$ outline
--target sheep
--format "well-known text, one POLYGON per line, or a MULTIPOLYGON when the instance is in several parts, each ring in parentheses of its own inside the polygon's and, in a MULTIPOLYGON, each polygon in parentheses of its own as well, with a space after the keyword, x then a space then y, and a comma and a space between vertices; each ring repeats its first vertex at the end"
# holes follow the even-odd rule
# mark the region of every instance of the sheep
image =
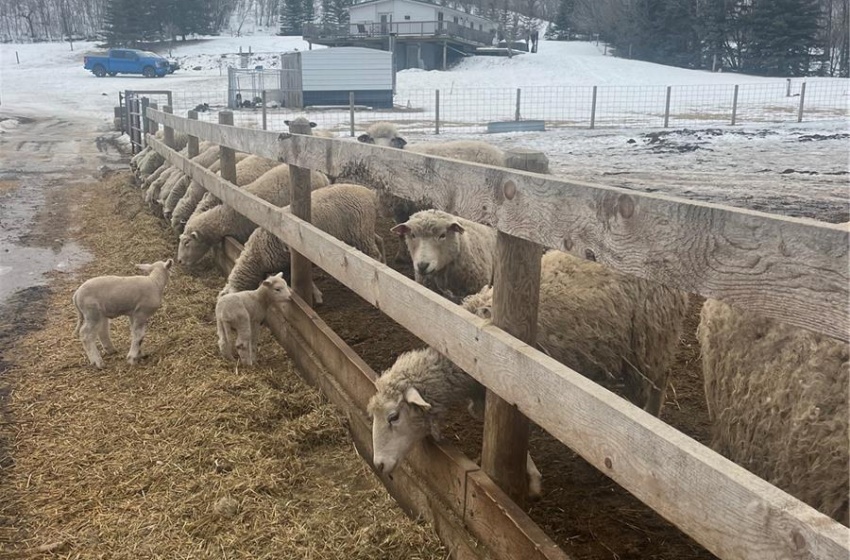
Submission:
MULTIPOLYGON (((156 169, 165 163, 164 158, 152 149, 147 155, 138 162, 138 176, 143 179, 156 171, 156 169)), ((174 143, 172 147, 174 150, 179 151, 185 148, 188 142, 188 136, 183 133, 174 133, 174 143)))
MULTIPOLYGON (((191 216, 206 193, 206 191, 201 184, 194 180, 190 182, 185 193, 178 202, 171 215, 171 226, 178 234, 182 232, 186 222, 191 216)), ((220 159, 218 159, 208 167, 209 171, 213 173, 219 173, 220 169, 220 159)), ((237 152, 236 157, 237 164, 246 158, 247 154, 237 152)))
MULTIPOLYGON (((237 163, 236 168, 236 185, 242 187, 254 181, 266 172, 281 164, 278 162, 254 155, 249 155, 237 163)), ((203 196, 190 217, 197 215, 221 204, 220 200, 210 192, 206 192, 203 196)))
POLYGON ((280 273, 264 280, 258 288, 254 290, 225 294, 218 299, 215 309, 219 349, 224 359, 233 360, 235 348, 241 362, 249 367, 255 364, 257 353, 257 343, 261 324, 265 321, 269 308, 290 300, 290 289, 280 273))
MULTIPOLYGON (((376 259, 383 260, 383 256, 378 247, 375 226, 377 215, 377 201, 375 192, 359 185, 336 184, 312 192, 311 222, 314 226, 376 259)), ((290 261, 289 248, 274 235, 260 227, 252 233, 229 275, 221 294, 253 289, 269 274, 288 269, 290 261)), ((313 291, 316 304, 323 303, 321 292, 314 286, 313 291)))
POLYGON ((850 525, 850 508, 848 500, 850 472, 848 450, 848 384, 850 380, 850 348, 847 343, 742 310, 715 299, 707 299, 702 308, 698 334, 702 358, 705 393, 712 421, 710 446, 719 453, 845 525, 850 525))
POLYGON ((95 342, 99 339, 106 353, 113 353, 115 349, 109 337, 109 320, 124 315, 130 317, 131 345, 126 360, 132 365, 137 363, 140 358, 142 341, 148 321, 161 305, 163 291, 167 284, 171 267, 173 263, 172 259, 151 264, 137 264, 137 268, 149 274, 145 276, 103 276, 90 279, 85 282, 75 291, 72 300, 77 312, 77 322, 73 335, 79 335, 85 351, 90 363, 100 370, 105 365, 95 342))
POLYGON ((284 120, 284 124, 288 126, 292 124, 298 124, 303 125, 308 123, 311 128, 311 135, 327 138, 335 138, 337 137, 335 133, 331 131, 322 129, 316 129, 317 124, 303 116, 299 116, 292 120, 284 120))
MULTIPOLYGON (((229 236, 244 244, 257 225, 226 205, 220 205, 198 215, 194 215, 187 223, 179 239, 177 262, 185 266, 191 266, 199 262, 211 247, 221 242, 225 237, 229 236)), ((290 178, 288 165, 278 165, 247 186, 243 189, 277 206, 287 206, 290 202, 290 178)), ((313 190, 328 186, 329 182, 322 173, 313 171, 311 175, 311 186, 313 190)))
POLYGON ((390 228, 392 232, 402 237, 413 260, 415 281, 456 302, 466 296, 477 292, 491 280, 497 235, 495 229, 434 209, 417 212, 405 222, 390 228))
MULTIPOLYGON (((182 174, 172 186, 169 190, 164 188, 160 195, 161 205, 163 216, 170 221, 171 216, 177 204, 184 196, 191 182, 191 178, 187 174, 182 174), (167 194, 164 192, 168 190, 167 194)), ((219 146, 209 144, 194 157, 192 161, 206 168, 210 168, 213 164, 219 160, 220 154, 219 146)))
MULTIPOLYGON (((655 415, 660 413, 669 374, 687 309, 688 295, 645 280, 620 274, 597 264, 557 251, 551 251, 542 256, 537 344, 547 354, 603 386, 624 395, 634 404, 655 415)), ((465 400, 471 400, 470 413, 481 415, 484 388, 434 349, 428 348, 402 354, 391 368, 382 374, 376 383, 377 392, 369 402, 368 410, 373 420, 373 444, 375 464, 379 471, 390 473, 415 443, 430 434, 438 436, 440 422, 447 409, 465 400)), ((464 309, 486 320, 492 319, 492 287, 486 285, 481 291, 465 298, 462 303, 464 309)), ((540 477, 529 457, 527 466, 531 494, 539 493, 540 477)))
POLYGON ((392 123, 382 121, 371 124, 367 129, 365 133, 358 136, 357 140, 364 143, 397 148, 402 149, 407 143, 404 139, 400 137, 396 126, 392 123))

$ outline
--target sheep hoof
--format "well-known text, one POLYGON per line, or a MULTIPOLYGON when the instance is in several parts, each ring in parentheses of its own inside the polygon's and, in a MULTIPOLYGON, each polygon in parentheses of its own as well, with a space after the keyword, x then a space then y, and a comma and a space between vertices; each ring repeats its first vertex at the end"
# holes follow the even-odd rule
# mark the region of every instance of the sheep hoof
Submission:
POLYGON ((104 368, 104 364, 102 361, 98 361, 96 362, 92 362, 92 366, 93 364, 95 368, 99 369, 103 369, 104 368))

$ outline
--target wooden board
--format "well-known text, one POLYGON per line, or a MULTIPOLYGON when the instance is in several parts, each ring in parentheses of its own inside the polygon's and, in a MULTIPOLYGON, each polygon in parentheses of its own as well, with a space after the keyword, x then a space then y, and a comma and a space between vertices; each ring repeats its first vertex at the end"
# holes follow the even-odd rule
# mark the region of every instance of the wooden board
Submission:
POLYGON ((191 120, 148 109, 149 118, 184 132, 242 151, 338 176, 345 170, 357 169, 369 174, 371 183, 409 200, 428 200, 436 207, 548 247, 586 256, 621 272, 647 278, 692 293, 718 298, 754 312, 846 341, 850 339, 850 231, 839 226, 612 187, 424 155, 350 141, 228 127, 191 120), (504 195, 506 188, 516 193, 510 200, 504 195))
POLYGON ((559 363, 369 257, 277 207, 239 189, 154 140, 150 144, 167 159, 250 220, 274 234, 448 358, 574 451, 721 558, 809 558, 846 560, 850 552, 850 530, 827 517, 559 363), (517 382, 517 372, 522 372, 522 382, 517 382))

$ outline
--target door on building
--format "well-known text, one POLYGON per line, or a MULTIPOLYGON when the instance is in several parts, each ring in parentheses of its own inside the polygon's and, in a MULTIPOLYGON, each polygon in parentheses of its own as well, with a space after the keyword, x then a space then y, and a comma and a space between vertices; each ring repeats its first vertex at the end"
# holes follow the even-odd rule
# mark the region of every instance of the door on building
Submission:
POLYGON ((382 35, 387 35, 390 31, 392 20, 392 14, 380 14, 381 32, 382 35))
POLYGON ((442 12, 438 12, 437 15, 437 19, 438 23, 437 26, 437 30, 438 32, 442 32, 444 28, 444 13, 442 12))

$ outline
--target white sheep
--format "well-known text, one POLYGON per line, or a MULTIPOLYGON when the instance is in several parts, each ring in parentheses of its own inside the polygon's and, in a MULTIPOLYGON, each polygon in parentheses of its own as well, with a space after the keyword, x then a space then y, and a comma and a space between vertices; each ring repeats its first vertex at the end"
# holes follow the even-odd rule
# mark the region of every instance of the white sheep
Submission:
POLYGON ((698 331, 702 360, 706 399, 712 419, 711 447, 734 462, 846 525, 850 524, 848 501, 850 473, 848 387, 850 383, 850 346, 845 342, 736 308, 718 300, 708 299, 703 306, 698 331))
MULTIPOLYGON (((189 185, 185 193, 178 202, 171 215, 171 225, 174 230, 181 234, 187 222, 206 193, 206 189, 201 184, 196 181, 192 180, 189 185)), ((217 158, 207 169, 211 172, 217 174, 220 172, 220 159, 217 158)), ((247 156, 247 154, 237 152, 236 156, 237 164, 247 156)))
MULTIPOLYGON (((159 198, 163 216, 169 221, 177 204, 184 196, 192 179, 187 175, 181 172, 180 178, 169 187, 164 185, 159 198)), ((196 157, 192 158, 192 161, 206 168, 210 168, 215 162, 219 160, 219 147, 215 145, 206 143, 202 143, 202 149, 196 157)))
MULTIPOLYGON (((280 164, 279 162, 267 159, 260 156, 253 155, 249 155, 236 163, 236 186, 243 187, 259 178, 262 175, 280 164)), ((203 196, 190 217, 197 215, 221 204, 220 200, 210 192, 206 192, 203 196)))
MULTIPOLYGON (((153 173, 162 165, 166 164, 164 159, 157 151, 150 150, 147 155, 139 160, 137 169, 139 178, 143 179, 153 173)), ((175 133, 173 149, 177 151, 183 150, 186 146, 188 142, 188 136, 183 133, 175 133)), ((156 136, 159 138, 159 132, 156 136)))
MULTIPOLYGON (((375 231, 377 215, 377 201, 375 192, 359 185, 336 184, 312 192, 311 222, 315 227, 352 246, 377 260, 383 260, 383 253, 378 247, 379 238, 375 231)), ((288 247, 265 229, 257 228, 250 236, 228 277, 227 283, 221 293, 254 289, 267 275, 289 270, 290 256, 288 247)), ((315 303, 322 303, 321 293, 314 285, 313 290, 315 303)))
POLYGON ((257 356, 257 344, 261 325, 265 320, 270 308, 290 300, 290 289, 280 273, 264 280, 257 289, 226 294, 219 297, 215 309, 219 349, 223 357, 229 360, 234 360, 234 349, 243 365, 253 366, 257 356))
POLYGON ((105 276, 92 278, 83 283, 75 292, 72 299, 77 312, 77 323, 73 335, 79 335, 90 363, 99 368, 103 368, 103 360, 96 344, 98 338, 107 354, 116 351, 109 337, 109 320, 121 316, 128 316, 130 320, 131 346, 127 358, 128 363, 136 364, 140 357, 142 340, 144 336, 148 321, 161 305, 162 295, 168 281, 172 259, 151 264, 142 264, 136 265, 140 270, 148 272, 148 276, 105 276))
MULTIPOLYGON (((179 239, 177 260, 181 265, 190 266, 197 264, 210 248, 218 244, 226 237, 231 237, 244 244, 256 227, 254 223, 227 205, 219 205, 205 212, 192 216, 187 223, 179 239)), ((245 186, 244 190, 277 206, 287 206, 290 202, 291 183, 288 165, 278 165, 264 174, 253 182, 245 186)), ((326 176, 314 170, 311 174, 311 186, 313 190, 328 186, 329 182, 326 176)))
POLYGON ((413 260, 415 278, 417 282, 457 302, 465 296, 476 293, 491 280, 497 233, 495 229, 434 209, 417 212, 405 222, 394 226, 390 231, 402 237, 413 260))

